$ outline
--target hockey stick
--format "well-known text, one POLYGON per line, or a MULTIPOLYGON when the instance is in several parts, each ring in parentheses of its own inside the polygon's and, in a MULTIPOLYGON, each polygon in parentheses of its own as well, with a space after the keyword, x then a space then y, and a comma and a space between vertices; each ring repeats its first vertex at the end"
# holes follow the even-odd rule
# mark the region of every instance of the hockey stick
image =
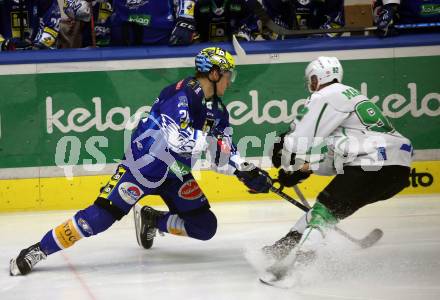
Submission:
POLYGON ((96 35, 95 26, 93 10, 93 3, 91 2, 89 2, 89 5, 91 13, 90 27, 92 43, 92 47, 95 48, 96 48, 97 44, 96 43, 96 35))
MULTIPOLYGON (((376 243, 383 235, 383 231, 381 229, 377 228, 373 229, 367 236, 362 239, 357 239, 349 235, 349 234, 337 227, 334 228, 337 232, 351 241, 360 245, 361 248, 366 248, 370 247, 376 243)), ((302 203, 308 203, 303 194, 297 185, 293 187, 295 191, 302 203)), ((306 206, 310 207, 310 204, 306 206)))
POLYGON ((239 58, 242 58, 246 57, 246 53, 244 49, 242 48, 235 35, 232 36, 232 41, 234 50, 239 58))
MULTIPOLYGON (((335 231, 362 248, 366 248, 370 247, 376 243, 383 235, 383 231, 377 228, 371 231, 368 235, 361 239, 358 239, 353 237, 335 225, 335 231)), ((310 206, 307 206, 299 202, 293 198, 282 191, 282 188, 277 188, 273 186, 270 189, 270 190, 292 204, 306 212, 310 210, 310 206)), ((294 191, 299 191, 298 196, 303 199, 307 203, 303 195, 298 189, 294 191)))
POLYGON ((307 200, 305 198, 298 186, 299 185, 294 185, 293 188, 295 192, 298 196, 301 202, 302 203, 310 209, 311 207, 307 200))

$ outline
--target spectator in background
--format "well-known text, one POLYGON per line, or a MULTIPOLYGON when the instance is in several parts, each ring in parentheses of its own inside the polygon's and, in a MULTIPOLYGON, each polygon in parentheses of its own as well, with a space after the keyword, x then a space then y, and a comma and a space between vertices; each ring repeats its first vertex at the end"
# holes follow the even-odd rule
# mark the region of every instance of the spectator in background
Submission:
POLYGON ((212 42, 227 41, 232 39, 232 35, 236 35, 238 39, 249 41, 256 39, 259 33, 258 20, 254 13, 256 0, 198 0, 195 10, 195 16, 197 32, 199 35, 199 40, 203 42, 210 41, 212 42))
POLYGON ((2 37, 0 40, 0 51, 23 50, 50 49, 55 48, 59 30, 59 24, 61 16, 57 0, 4 0, 0 2, 0 34, 2 37))
MULTIPOLYGON (((373 3, 374 18, 378 29, 379 36, 389 36, 397 34, 397 32, 394 27, 395 24, 410 24, 419 23, 440 22, 440 0, 378 0, 373 3)), ((438 28, 426 28, 425 31, 429 31, 433 30, 438 31, 438 28)), ((421 32, 418 28, 417 32, 421 32)))
MULTIPOLYGON (((262 0, 262 3, 267 14, 274 23, 283 28, 291 30, 298 29, 298 30, 315 29, 325 29, 340 28, 344 26, 344 0, 262 0)), ((280 35, 272 29, 263 27, 263 36, 267 39, 283 39, 284 37, 280 35)), ((336 34, 326 34, 329 36, 336 36, 336 34)))
POLYGON ((187 45, 193 42, 195 34, 194 9, 195 0, 162 0, 158 1, 140 0, 113 0, 113 13, 111 17, 111 45, 119 46, 160 44, 181 45, 187 45))
POLYGON ((65 22, 66 26, 62 26, 62 37, 68 41, 67 47, 99 47, 108 46, 110 43, 110 17, 112 13, 112 9, 111 0, 88 1, 84 0, 64 0, 64 11, 69 18, 68 22, 65 22))

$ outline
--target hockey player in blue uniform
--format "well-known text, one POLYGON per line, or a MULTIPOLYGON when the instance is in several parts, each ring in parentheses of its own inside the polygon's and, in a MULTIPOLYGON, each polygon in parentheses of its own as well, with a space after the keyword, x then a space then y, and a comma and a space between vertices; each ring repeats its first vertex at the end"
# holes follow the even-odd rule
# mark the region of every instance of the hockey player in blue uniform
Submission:
POLYGON ((139 199, 148 195, 160 195, 169 208, 169 212, 157 212, 150 209, 143 225, 145 241, 139 242, 146 247, 151 246, 156 227, 163 232, 205 240, 212 238, 216 234, 217 221, 206 198, 191 173, 191 168, 203 152, 209 147, 214 167, 235 175, 249 188, 259 192, 267 192, 271 185, 271 181, 265 172, 244 162, 232 143, 231 130, 229 126, 229 115, 220 98, 233 81, 234 71, 234 62, 232 56, 226 51, 220 48, 204 48, 195 58, 196 72, 195 77, 188 77, 163 89, 153 105, 148 117, 141 120, 131 139, 131 144, 125 152, 125 157, 108 183, 102 189, 96 201, 86 209, 78 211, 73 217, 51 230, 37 243, 21 251, 18 256, 10 261, 10 275, 24 275, 30 272, 36 263, 56 252, 71 246, 81 238, 93 236, 108 229, 113 223, 126 215, 139 199))
POLYGON ((57 0, 5 0, 0 2, 0 51, 22 50, 55 48, 59 29, 59 24, 61 16, 57 0))
POLYGON ((109 46, 110 42, 111 23, 110 18, 113 10, 112 9, 111 0, 90 1, 82 0, 65 0, 63 10, 69 18, 75 21, 80 21, 82 26, 81 35, 81 47, 99 46, 97 47, 109 46), (93 22, 91 21, 93 16, 93 22))
POLYGON ((227 41, 232 39, 232 35, 236 35, 237 38, 248 41, 254 40, 257 37, 259 30, 256 17, 254 12, 256 0, 199 0, 196 5, 195 10, 195 14, 196 26, 200 41, 204 42, 209 41, 214 42, 227 41))
MULTIPOLYGON (((296 29, 302 30, 309 29, 324 29, 339 28, 344 26, 344 0, 263 0, 262 3, 267 14, 275 24, 289 30, 296 29)), ((277 39, 282 38, 277 34, 263 27, 264 37, 272 39, 277 39)), ((335 36, 330 34, 329 34, 329 36, 335 36)))
POLYGON ((111 17, 111 44, 116 46, 121 45, 138 45, 159 44, 182 45, 187 45, 192 43, 195 36, 194 9, 195 0, 178 0, 175 8, 173 0, 152 1, 144 0, 115 0, 113 3, 114 12, 111 17))
MULTIPOLYGON (((379 35, 386 36, 394 35, 398 32, 394 28, 394 24, 408 24, 421 23, 440 22, 440 0, 376 0, 373 5, 375 22, 379 30, 379 35)), ((433 29, 438 31, 438 28, 433 29)))

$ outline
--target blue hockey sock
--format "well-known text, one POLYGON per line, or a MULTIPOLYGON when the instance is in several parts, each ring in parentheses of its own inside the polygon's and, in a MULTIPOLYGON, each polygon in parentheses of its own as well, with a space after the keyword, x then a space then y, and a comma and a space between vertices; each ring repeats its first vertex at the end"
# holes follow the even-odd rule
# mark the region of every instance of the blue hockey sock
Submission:
POLYGON ((160 231, 166 232, 177 235, 184 236, 188 236, 196 239, 203 240, 209 240, 215 235, 217 227, 217 221, 216 217, 212 211, 208 209, 194 213, 190 212, 181 214, 180 215, 168 213, 158 219, 157 226, 160 231))
POLYGON ((40 246, 43 252, 47 255, 49 255, 58 251, 69 247, 82 238, 95 235, 109 228, 115 221, 114 217, 109 213, 103 209, 95 205, 92 205, 85 209, 78 211, 73 217, 46 233, 40 242, 40 246))

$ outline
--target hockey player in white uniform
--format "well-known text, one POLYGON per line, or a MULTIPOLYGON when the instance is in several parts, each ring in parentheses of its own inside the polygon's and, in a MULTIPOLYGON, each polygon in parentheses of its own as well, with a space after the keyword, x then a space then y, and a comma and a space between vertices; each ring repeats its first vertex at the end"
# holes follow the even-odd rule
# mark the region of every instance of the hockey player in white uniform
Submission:
POLYGON ((314 207, 302 217, 286 235, 272 245, 262 248, 265 254, 280 261, 295 249, 297 257, 304 253, 306 258, 314 257, 315 250, 324 243, 326 234, 339 221, 351 215, 365 205, 391 198, 408 185, 412 152, 411 142, 394 129, 392 125, 376 105, 354 88, 342 84, 343 70, 339 60, 334 57, 319 57, 307 66, 305 73, 308 88, 311 94, 303 109, 291 126, 292 131, 281 136, 281 141, 275 145, 272 158, 274 166, 279 168, 279 180, 282 186, 294 186, 314 173, 318 175, 336 175, 318 196, 314 207))

